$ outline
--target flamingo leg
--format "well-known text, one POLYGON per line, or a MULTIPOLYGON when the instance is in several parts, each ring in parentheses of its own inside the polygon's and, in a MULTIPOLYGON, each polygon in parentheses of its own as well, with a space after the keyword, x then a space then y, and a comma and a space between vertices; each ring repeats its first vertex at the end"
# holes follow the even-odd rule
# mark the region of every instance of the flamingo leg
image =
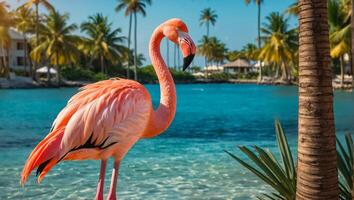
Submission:
POLYGON ((103 200, 103 196, 104 184, 105 174, 106 170, 107 160, 102 160, 101 162, 100 173, 98 182, 96 195, 95 199, 98 200, 103 200))
POLYGON ((120 161, 118 160, 116 161, 114 161, 114 165, 112 173, 110 189, 107 200, 117 200, 116 194, 117 178, 118 180, 119 169, 120 161))

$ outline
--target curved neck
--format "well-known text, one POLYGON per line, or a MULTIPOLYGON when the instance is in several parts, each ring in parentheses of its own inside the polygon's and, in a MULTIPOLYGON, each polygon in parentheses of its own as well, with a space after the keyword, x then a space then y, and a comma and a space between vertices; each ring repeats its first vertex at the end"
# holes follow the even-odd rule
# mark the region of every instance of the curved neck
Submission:
POLYGON ((160 104, 157 110, 152 112, 150 123, 147 131, 145 137, 151 137, 156 136, 168 128, 172 121, 175 115, 176 111, 176 91, 174 82, 172 76, 161 55, 160 51, 160 47, 161 41, 164 36, 160 25, 154 32, 151 38, 149 46, 149 52, 152 63, 153 66, 157 75, 160 86, 160 104))

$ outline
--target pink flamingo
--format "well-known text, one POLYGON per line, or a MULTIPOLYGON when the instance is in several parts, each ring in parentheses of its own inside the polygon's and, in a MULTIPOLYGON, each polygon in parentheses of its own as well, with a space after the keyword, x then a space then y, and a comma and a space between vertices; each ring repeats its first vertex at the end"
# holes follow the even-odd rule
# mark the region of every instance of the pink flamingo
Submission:
POLYGON ((176 91, 174 82, 168 68, 162 58, 160 51, 161 40, 165 37, 180 46, 184 59, 183 71, 189 66, 193 59, 196 49, 194 44, 188 33, 188 28, 181 19, 171 19, 157 27, 153 33, 149 46, 149 53, 160 84, 161 99, 158 109, 154 112, 150 95, 144 86, 135 81, 123 79, 107 80, 88 85, 70 99, 67 105, 58 115, 53 124, 51 132, 38 144, 29 156, 22 172, 21 182, 23 186, 32 170, 37 168, 38 184, 52 167, 63 160, 83 160, 90 159, 101 160, 101 165, 99 179, 97 187, 96 199, 103 199, 103 189, 107 160, 113 156, 114 163, 108 199, 116 199, 116 190, 119 167, 120 162, 128 151, 139 139, 155 137, 168 128, 174 118, 176 110, 176 91))

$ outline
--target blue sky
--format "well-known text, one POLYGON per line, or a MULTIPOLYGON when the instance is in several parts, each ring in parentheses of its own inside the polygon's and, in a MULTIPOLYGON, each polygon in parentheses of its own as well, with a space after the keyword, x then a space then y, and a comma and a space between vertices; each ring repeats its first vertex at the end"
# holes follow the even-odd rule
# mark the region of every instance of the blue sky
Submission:
MULTIPOLYGON (((201 10, 210 7, 217 12, 218 18, 215 26, 210 28, 210 35, 217 37, 226 44, 229 50, 241 49, 243 45, 250 42, 254 42, 257 34, 257 7, 253 4, 246 6, 243 0, 153 0, 152 6, 147 7, 147 17, 143 18, 142 16, 138 16, 138 52, 144 54, 147 59, 146 64, 151 63, 148 54, 148 44, 150 36, 155 27, 164 21, 170 18, 177 17, 183 19, 187 24, 190 30, 190 34, 197 44, 206 31, 205 27, 199 26, 199 19, 201 10)), ((122 34, 127 35, 129 18, 125 18, 123 13, 115 13, 114 9, 117 2, 116 0, 52 0, 50 1, 61 13, 66 12, 70 14, 70 22, 79 24, 88 18, 88 16, 99 12, 107 16, 113 22, 115 27, 121 27, 123 30, 122 34)), ((262 19, 271 12, 276 11, 282 12, 295 0, 265 0, 262 9, 262 19)), ((13 9, 24 2, 24 0, 5 0, 13 9)), ((203 65, 203 59, 197 58, 195 64, 199 65, 203 65)), ((172 58, 173 50, 170 44, 170 64, 173 63, 172 58)), ((165 56, 166 43, 164 42, 161 49, 165 56)), ((294 27, 297 23, 296 19, 292 19, 291 23, 294 27)))

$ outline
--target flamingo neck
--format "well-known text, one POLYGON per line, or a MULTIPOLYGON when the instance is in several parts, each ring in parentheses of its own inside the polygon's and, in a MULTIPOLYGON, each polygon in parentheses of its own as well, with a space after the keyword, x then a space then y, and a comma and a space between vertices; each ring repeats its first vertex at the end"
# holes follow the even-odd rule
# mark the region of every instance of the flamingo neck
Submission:
POLYGON ((160 103, 158 109, 152 112, 149 126, 145 135, 145 137, 153 137, 159 134, 168 128, 172 121, 175 115, 176 111, 176 90, 174 82, 172 76, 161 55, 160 51, 160 47, 161 41, 164 37, 161 26, 154 31, 154 32, 151 38, 149 46, 149 51, 150 57, 160 85, 160 103))

